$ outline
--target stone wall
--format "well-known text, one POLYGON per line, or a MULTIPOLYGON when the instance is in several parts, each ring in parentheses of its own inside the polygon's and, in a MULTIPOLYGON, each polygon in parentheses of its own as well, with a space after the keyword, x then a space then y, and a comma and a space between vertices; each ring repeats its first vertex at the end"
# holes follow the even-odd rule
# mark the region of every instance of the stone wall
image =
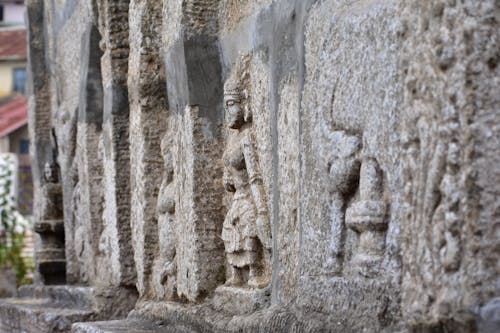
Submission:
MULTIPOLYGON (((500 173, 498 152, 500 132, 499 70, 500 6, 498 1, 342 0, 29 0, 31 88, 30 119, 36 194, 36 216, 43 248, 38 249, 38 288, 65 281, 67 287, 86 285, 93 300, 92 315, 73 316, 59 331, 68 331, 72 321, 88 322, 73 325, 73 332, 157 331, 204 332, 268 331, 282 332, 493 332, 499 329, 499 277, 500 173)), ((11 309, 0 304, 0 319, 11 309)), ((23 327, 10 321, 2 327, 23 327)))

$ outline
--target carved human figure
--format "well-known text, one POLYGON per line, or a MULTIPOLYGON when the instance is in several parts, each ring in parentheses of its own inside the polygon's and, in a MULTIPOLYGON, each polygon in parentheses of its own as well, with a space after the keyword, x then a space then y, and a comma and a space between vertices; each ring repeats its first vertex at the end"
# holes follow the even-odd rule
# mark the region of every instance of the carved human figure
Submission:
POLYGON ((358 136, 349 134, 344 131, 339 130, 331 133, 332 145, 331 155, 327 166, 329 179, 329 189, 331 200, 330 208, 331 234, 329 249, 330 253, 324 267, 325 273, 330 274, 339 274, 342 270, 342 265, 345 236, 345 212, 347 202, 350 196, 354 194, 358 184, 360 165, 359 153, 361 146, 361 141, 358 136))
POLYGON ((257 288, 262 288, 268 285, 270 281, 271 267, 270 263, 271 255, 271 230, 263 183, 255 151, 247 94, 239 80, 228 80, 225 86, 225 93, 224 100, 226 112, 226 122, 229 129, 226 148, 224 154, 224 186, 227 191, 233 193, 231 204, 223 224, 222 238, 224 242, 229 271, 229 276, 226 284, 233 286, 247 286, 257 288))
POLYGON ((44 183, 42 187, 41 216, 40 215, 41 220, 48 220, 61 219, 63 215, 62 188, 59 182, 59 167, 56 162, 52 163, 47 162, 44 166, 44 183))
POLYGON ((157 206, 160 250, 159 259, 161 267, 158 277, 160 284, 164 286, 163 290, 164 298, 168 300, 173 300, 177 297, 176 282, 177 265, 175 259, 176 255, 175 218, 175 196, 174 173, 174 169, 172 157, 170 150, 169 139, 167 134, 162 141, 161 146, 164 162, 164 167, 162 181, 159 192, 157 206))
POLYGON ((59 168, 56 162, 51 163, 47 162, 44 166, 43 184, 41 190, 42 194, 41 199, 40 214, 40 218, 35 222, 34 229, 40 236, 40 246, 36 249, 37 269, 45 284, 56 284, 65 282, 65 254, 63 208, 62 188, 59 182, 59 168))

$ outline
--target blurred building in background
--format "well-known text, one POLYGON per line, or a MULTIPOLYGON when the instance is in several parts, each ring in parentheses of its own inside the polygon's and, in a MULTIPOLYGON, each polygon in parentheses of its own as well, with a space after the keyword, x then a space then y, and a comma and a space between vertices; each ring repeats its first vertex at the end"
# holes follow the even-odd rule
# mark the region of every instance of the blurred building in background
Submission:
POLYGON ((0 0, 0 26, 24 24, 24 16, 25 8, 23 0, 0 0))
MULTIPOLYGON (((24 1, 14 0, 0 0, 0 153, 12 153, 16 155, 18 160, 17 191, 17 207, 20 213, 26 216, 32 216, 33 190, 31 168, 29 153, 29 142, 27 120, 27 98, 25 97, 27 73, 27 35, 24 20, 25 7, 24 1)), ((26 256, 32 256, 33 247, 31 233, 27 238, 26 256)))
POLYGON ((27 55, 26 44, 26 30, 24 26, 18 26, 4 26, 0 27, 0 98, 4 98, 14 94, 25 94, 25 84, 27 76, 26 67, 27 55))

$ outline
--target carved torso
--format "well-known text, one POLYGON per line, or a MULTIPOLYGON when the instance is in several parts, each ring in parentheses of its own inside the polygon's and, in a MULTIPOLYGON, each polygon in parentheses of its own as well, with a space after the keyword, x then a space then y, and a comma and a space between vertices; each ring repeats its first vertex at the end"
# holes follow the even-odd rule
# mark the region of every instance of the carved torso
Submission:
POLYGON ((226 252, 229 254, 246 251, 248 253, 237 256, 229 256, 229 261, 236 266, 240 267, 251 264, 255 256, 251 253, 256 251, 257 228, 256 225, 256 211, 248 181, 248 173, 241 143, 242 133, 234 135, 224 154, 224 161, 226 169, 225 186, 234 193, 231 205, 225 219, 223 227, 222 238, 226 245, 226 252))

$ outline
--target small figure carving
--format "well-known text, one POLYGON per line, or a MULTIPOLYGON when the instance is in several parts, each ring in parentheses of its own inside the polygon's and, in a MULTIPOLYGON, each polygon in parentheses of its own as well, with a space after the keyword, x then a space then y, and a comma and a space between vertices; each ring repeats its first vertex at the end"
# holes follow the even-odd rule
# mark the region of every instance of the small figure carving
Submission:
POLYGON ((45 284, 56 284, 65 282, 65 256, 64 229, 62 188, 59 182, 59 167, 56 162, 50 163, 47 162, 44 167, 44 183, 41 189, 42 194, 40 212, 40 220, 35 222, 34 230, 40 235, 41 242, 40 247, 36 250, 37 268, 42 277, 45 284))
POLYGON ((226 82, 224 99, 227 125, 230 130, 227 139, 227 145, 224 155, 224 186, 227 191, 233 193, 232 202, 223 224, 222 238, 224 242, 227 260, 229 265, 229 277, 226 284, 233 286, 248 286, 256 288, 266 287, 270 283, 271 265, 271 230, 264 189, 254 145, 254 140, 251 125, 251 116, 248 103, 248 97, 243 83, 249 74, 242 70, 241 76, 237 75, 238 79, 231 79, 226 82))
POLYGON ((348 134, 344 131, 336 131, 332 132, 333 146, 332 156, 328 164, 330 194, 332 199, 330 211, 331 217, 331 224, 330 255, 326 262, 324 267, 325 273, 337 275, 342 271, 342 265, 345 236, 345 213, 346 205, 350 195, 353 195, 357 187, 359 178, 360 161, 358 156, 361 146, 361 139, 357 136, 348 134))
POLYGON ((59 176, 59 166, 55 163, 49 163, 47 162, 44 167, 44 178, 45 182, 42 186, 41 216, 41 220, 48 220, 59 219, 63 217, 63 209, 62 188, 58 178, 59 176))
POLYGON ((366 277, 371 277, 376 276, 379 272, 385 249, 385 230, 387 229, 386 212, 386 204, 383 200, 382 175, 378 164, 375 159, 369 158, 364 160, 361 166, 360 177, 360 200, 347 209, 346 216, 346 223, 348 227, 360 233, 359 244, 357 252, 354 261, 360 274, 366 277))
POLYGON ((167 134, 162 141, 161 148, 164 160, 164 168, 161 186, 159 191, 157 207, 159 232, 160 236, 160 260, 162 265, 159 278, 162 285, 165 286, 164 295, 165 299, 169 300, 173 300, 177 297, 176 279, 177 269, 176 258, 175 213, 175 197, 174 174, 174 169, 173 162, 170 150, 170 142, 167 134))

